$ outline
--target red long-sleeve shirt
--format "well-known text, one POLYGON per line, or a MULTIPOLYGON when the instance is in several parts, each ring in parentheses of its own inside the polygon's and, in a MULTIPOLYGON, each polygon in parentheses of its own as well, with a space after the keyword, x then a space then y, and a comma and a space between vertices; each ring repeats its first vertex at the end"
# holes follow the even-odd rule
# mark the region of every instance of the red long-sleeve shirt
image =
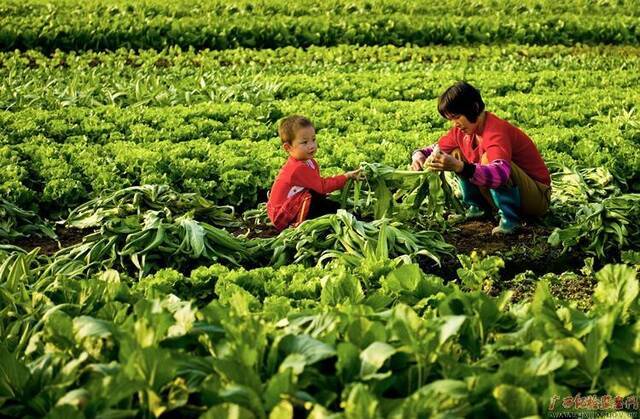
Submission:
POLYGON ((344 175, 324 178, 320 176, 319 166, 314 159, 306 160, 299 160, 289 157, 276 178, 272 187, 267 204, 267 213, 275 227, 281 230, 293 224, 296 225, 305 220, 308 214, 311 197, 309 190, 324 195, 344 187, 347 179, 344 175))
MULTIPOLYGON (((512 162, 518 165, 530 178, 549 186, 551 182, 549 171, 534 143, 525 133, 513 125, 491 113, 487 111, 485 125, 483 131, 472 136, 467 135, 458 128, 454 127, 438 140, 438 144, 444 153, 451 153, 456 147, 460 149, 466 161, 475 165, 475 171, 470 179, 471 183, 490 188, 496 188, 504 184, 509 180, 512 162), (488 164, 482 164, 481 160, 483 153, 487 156, 488 164)), ((420 150, 426 157, 431 153, 433 146, 420 150)))

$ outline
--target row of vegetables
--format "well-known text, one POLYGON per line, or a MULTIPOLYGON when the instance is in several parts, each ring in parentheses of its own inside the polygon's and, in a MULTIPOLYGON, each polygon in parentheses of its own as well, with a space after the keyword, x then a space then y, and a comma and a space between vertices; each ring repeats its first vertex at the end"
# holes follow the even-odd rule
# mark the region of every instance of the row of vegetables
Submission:
POLYGON ((278 119, 290 113, 310 115, 319 131, 321 165, 328 174, 358 166, 362 161, 379 162, 396 168, 404 166, 411 149, 434 142, 448 127, 436 110, 435 98, 446 83, 472 73, 471 81, 481 86, 490 110, 522 127, 535 140, 546 159, 577 169, 602 166, 610 170, 624 192, 638 191, 638 156, 635 150, 640 137, 636 97, 630 87, 638 83, 634 47, 509 46, 499 48, 484 46, 475 48, 353 47, 268 50, 188 51, 172 48, 157 52, 120 50, 112 53, 56 53, 50 57, 34 51, 1 53, 3 81, 0 98, 7 110, 0 112, 0 194, 12 204, 54 220, 64 218, 70 209, 103 193, 141 184, 168 184, 181 193, 197 192, 220 205, 232 204, 240 210, 252 209, 263 199, 283 159, 275 129, 278 119))
POLYGON ((293 48, 274 50, 183 51, 179 48, 168 48, 158 52, 151 50, 137 52, 123 49, 113 52, 89 53, 55 53, 50 56, 32 51, 0 54, 0 107, 13 111, 34 108, 52 110, 67 107, 94 107, 104 105, 124 107, 154 107, 201 104, 206 102, 225 103, 247 102, 257 105, 275 100, 310 99, 326 101, 375 99, 412 101, 433 99, 441 93, 444 83, 473 75, 473 82, 482 88, 485 97, 501 97, 523 93, 543 96, 561 89, 577 99, 599 93, 597 89, 610 88, 620 106, 634 101, 618 95, 637 84, 638 48, 633 46, 604 49, 600 47, 536 47, 509 45, 502 49, 473 47, 456 48, 378 47, 363 48, 343 46, 333 48, 315 47, 304 52, 293 48), (558 66, 564 69, 560 74, 554 70, 558 66))
POLYGON ((122 0, 105 4, 99 1, 61 1, 53 3, 41 0, 25 3, 15 0, 8 0, 0 9, 0 49, 85 50, 113 50, 121 47, 161 49, 168 46, 220 49, 239 47, 258 48, 329 46, 343 44, 370 45, 398 45, 469 44, 473 43, 496 44, 511 42, 526 44, 636 44, 639 36, 637 17, 640 12, 634 1, 587 2, 576 0, 559 4, 549 1, 477 3, 468 8, 461 8, 455 0, 448 0, 433 6, 415 6, 387 0, 378 4, 364 0, 354 1, 333 1, 322 7, 308 1, 294 7, 283 1, 226 3, 182 0, 167 6, 160 1, 146 1, 140 4, 122 0))
POLYGON ((216 417, 233 415, 258 418, 327 417, 410 417, 439 414, 475 417, 500 416, 516 418, 553 413, 584 413, 586 406, 576 401, 576 394, 615 397, 618 402, 588 407, 603 412, 633 411, 633 397, 640 390, 637 336, 639 254, 626 254, 627 265, 607 265, 596 273, 583 269, 597 283, 591 308, 585 312, 550 295, 549 286, 562 278, 550 273, 541 278, 531 301, 511 303, 511 291, 492 298, 478 287, 504 265, 498 257, 466 264, 447 282, 399 259, 367 259, 354 267, 346 257, 332 260, 327 269, 290 265, 278 268, 234 269, 219 264, 200 266, 187 275, 168 268, 137 280, 112 268, 85 275, 70 271, 52 271, 35 252, 0 252, 0 337, 0 414, 13 417, 56 417, 147 416, 216 417))
MULTIPOLYGON (((12 203, 52 219, 63 217, 70 209, 102 193, 140 184, 168 184, 180 192, 197 192, 220 205, 234 205, 241 210, 249 209, 266 200, 266 192, 284 160, 284 155, 275 136, 275 121, 279 115, 306 108, 305 114, 313 115, 319 129, 320 152, 317 157, 326 174, 357 167, 363 161, 378 162, 394 167, 405 167, 411 150, 435 142, 447 127, 434 115, 428 121, 427 112, 433 113, 433 103, 372 102, 343 105, 337 112, 328 106, 323 108, 310 102, 304 104, 285 103, 254 107, 247 105, 227 107, 226 114, 219 105, 201 105, 190 108, 175 108, 140 112, 111 109, 100 112, 75 109, 53 112, 31 111, 3 114, 6 141, 0 147, 0 192, 12 203), (188 117, 192 121, 166 126, 163 120, 186 121, 188 117), (226 123, 211 121, 215 115, 230 119, 226 123), (361 121, 348 118, 355 113, 361 115, 361 121), (258 117, 246 120, 243 111, 258 117), (412 130, 403 129, 404 124, 412 124, 412 130), (259 116, 273 119, 261 123, 259 116)), ((620 184, 623 191, 637 191, 639 163, 636 151, 639 129, 636 113, 631 111, 626 120, 619 116, 591 116, 591 126, 573 127, 548 126, 525 129, 536 141, 544 157, 551 164, 554 160, 569 167, 607 167, 620 184)), ((526 103, 520 108, 531 117, 550 118, 542 111, 534 113, 526 103)), ((568 123, 589 117, 588 113, 581 115, 564 114, 568 123)), ((508 111, 497 112, 504 117, 508 111)))
POLYGON ((471 2, 461 8, 458 0, 431 2, 337 0, 329 2, 266 0, 85 1, 9 0, 0 5, 0 365, 0 417, 100 418, 123 417, 371 418, 384 417, 520 417, 626 412, 635 415, 640 387, 639 299, 640 241, 640 123, 638 112, 640 9, 635 1, 561 2, 546 0, 471 2), (455 176, 404 170, 412 149, 433 143, 449 127, 436 110, 435 98, 451 82, 465 78, 480 87, 489 110, 523 128, 536 142, 552 172, 553 206, 545 220, 548 244, 589 257, 576 273, 519 274, 509 282, 536 281, 533 297, 522 300, 500 285, 506 261, 497 256, 459 254, 444 238, 462 212, 455 176), (320 143, 319 161, 326 175, 361 166, 366 176, 333 196, 343 209, 279 233, 269 230, 263 201, 284 156, 275 132, 279 118, 298 112, 313 118, 320 143), (586 304, 556 298, 551 291, 571 275, 596 288, 586 304), (55 251, 32 248, 38 235, 51 243, 63 231, 76 231, 77 239, 55 251), (455 274, 442 278, 434 274, 440 263, 460 262, 455 274))
MULTIPOLYGON (((551 296, 550 286, 563 280, 563 275, 544 274, 531 301, 513 302, 511 290, 492 298, 483 289, 497 279, 504 262, 499 258, 458 255, 462 266, 447 282, 416 265, 418 254, 437 260, 453 251, 436 231, 415 233, 417 223, 434 220, 428 215, 454 212, 455 193, 448 196, 439 174, 398 171, 381 165, 366 165, 367 182, 346 191, 341 198, 345 207, 375 221, 361 221, 345 211, 315 219, 268 240, 228 234, 240 224, 232 208, 218 206, 195 194, 180 194, 165 186, 134 187, 101 196, 71 211, 66 227, 90 229, 84 240, 49 257, 10 246, 0 247, 0 336, 0 413, 10 416, 84 417, 142 415, 277 417, 399 417, 442 414, 477 417, 496 416, 522 417, 553 412, 579 413, 585 410, 575 399, 575 394, 613 394, 625 403, 601 407, 608 412, 630 409, 639 388, 637 336, 639 252, 627 251, 620 255, 626 265, 607 265, 596 274, 588 263, 580 272, 598 284, 588 311, 551 296), (410 229, 396 220, 404 216, 414 220, 410 229)), ((637 198, 621 194, 607 169, 574 171, 564 166, 557 200, 568 209, 599 202, 608 210, 613 194, 637 207, 637 198)), ((263 210, 253 210, 246 217, 264 218, 263 210)))

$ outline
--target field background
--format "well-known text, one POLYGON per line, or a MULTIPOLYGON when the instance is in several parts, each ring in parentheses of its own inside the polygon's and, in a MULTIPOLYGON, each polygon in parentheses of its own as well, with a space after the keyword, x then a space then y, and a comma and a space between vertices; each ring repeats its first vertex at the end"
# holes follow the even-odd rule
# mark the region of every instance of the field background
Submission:
POLYGON ((547 413, 555 395, 626 396, 640 393, 638 270, 640 263, 640 4, 634 1, 441 1, 434 4, 396 0, 254 1, 9 0, 0 5, 0 416, 21 417, 350 417, 528 417, 547 413), (513 237, 492 239, 490 222, 453 225, 444 216, 457 212, 437 176, 429 178, 430 196, 420 210, 411 207, 411 181, 386 178, 397 202, 385 213, 376 171, 366 205, 347 190, 345 212, 278 235, 266 228, 263 201, 285 157, 276 133, 279 119, 294 112, 310 117, 318 130, 318 159, 324 174, 336 174, 368 162, 404 171, 415 148, 434 143, 450 126, 436 111, 437 96, 448 86, 461 78, 480 88, 488 110, 522 128, 535 142, 552 171, 554 194, 551 214, 513 237))

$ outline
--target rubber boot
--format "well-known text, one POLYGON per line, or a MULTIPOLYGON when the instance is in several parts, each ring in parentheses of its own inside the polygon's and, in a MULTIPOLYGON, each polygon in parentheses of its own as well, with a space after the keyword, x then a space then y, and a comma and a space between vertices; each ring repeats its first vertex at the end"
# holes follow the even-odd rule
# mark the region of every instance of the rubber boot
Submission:
POLYGON ((459 178, 459 183, 462 194, 462 201, 469 207, 465 214, 465 220, 470 220, 488 218, 491 216, 491 208, 481 193, 478 187, 470 182, 469 180, 459 178))
POLYGON ((497 208, 500 216, 500 220, 499 225, 492 230, 492 234, 512 234, 521 227, 520 217, 518 213, 521 203, 519 188, 515 186, 502 186, 495 189, 490 189, 490 193, 497 208))

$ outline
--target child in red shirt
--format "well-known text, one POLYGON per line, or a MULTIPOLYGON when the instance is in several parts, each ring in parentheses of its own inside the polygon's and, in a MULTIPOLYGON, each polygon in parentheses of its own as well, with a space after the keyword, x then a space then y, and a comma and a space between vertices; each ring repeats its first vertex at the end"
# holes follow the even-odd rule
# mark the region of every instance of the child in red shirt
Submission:
POLYGON ((347 179, 358 179, 362 169, 360 169, 332 177, 321 178, 318 164, 314 158, 317 148, 315 128, 309 119, 298 115, 293 115, 284 119, 280 124, 278 131, 284 149, 289 154, 289 158, 278 174, 271 189, 267 205, 267 211, 269 218, 275 227, 279 230, 298 225, 304 220, 336 211, 339 207, 336 203, 327 199, 326 195, 345 186, 347 179))

